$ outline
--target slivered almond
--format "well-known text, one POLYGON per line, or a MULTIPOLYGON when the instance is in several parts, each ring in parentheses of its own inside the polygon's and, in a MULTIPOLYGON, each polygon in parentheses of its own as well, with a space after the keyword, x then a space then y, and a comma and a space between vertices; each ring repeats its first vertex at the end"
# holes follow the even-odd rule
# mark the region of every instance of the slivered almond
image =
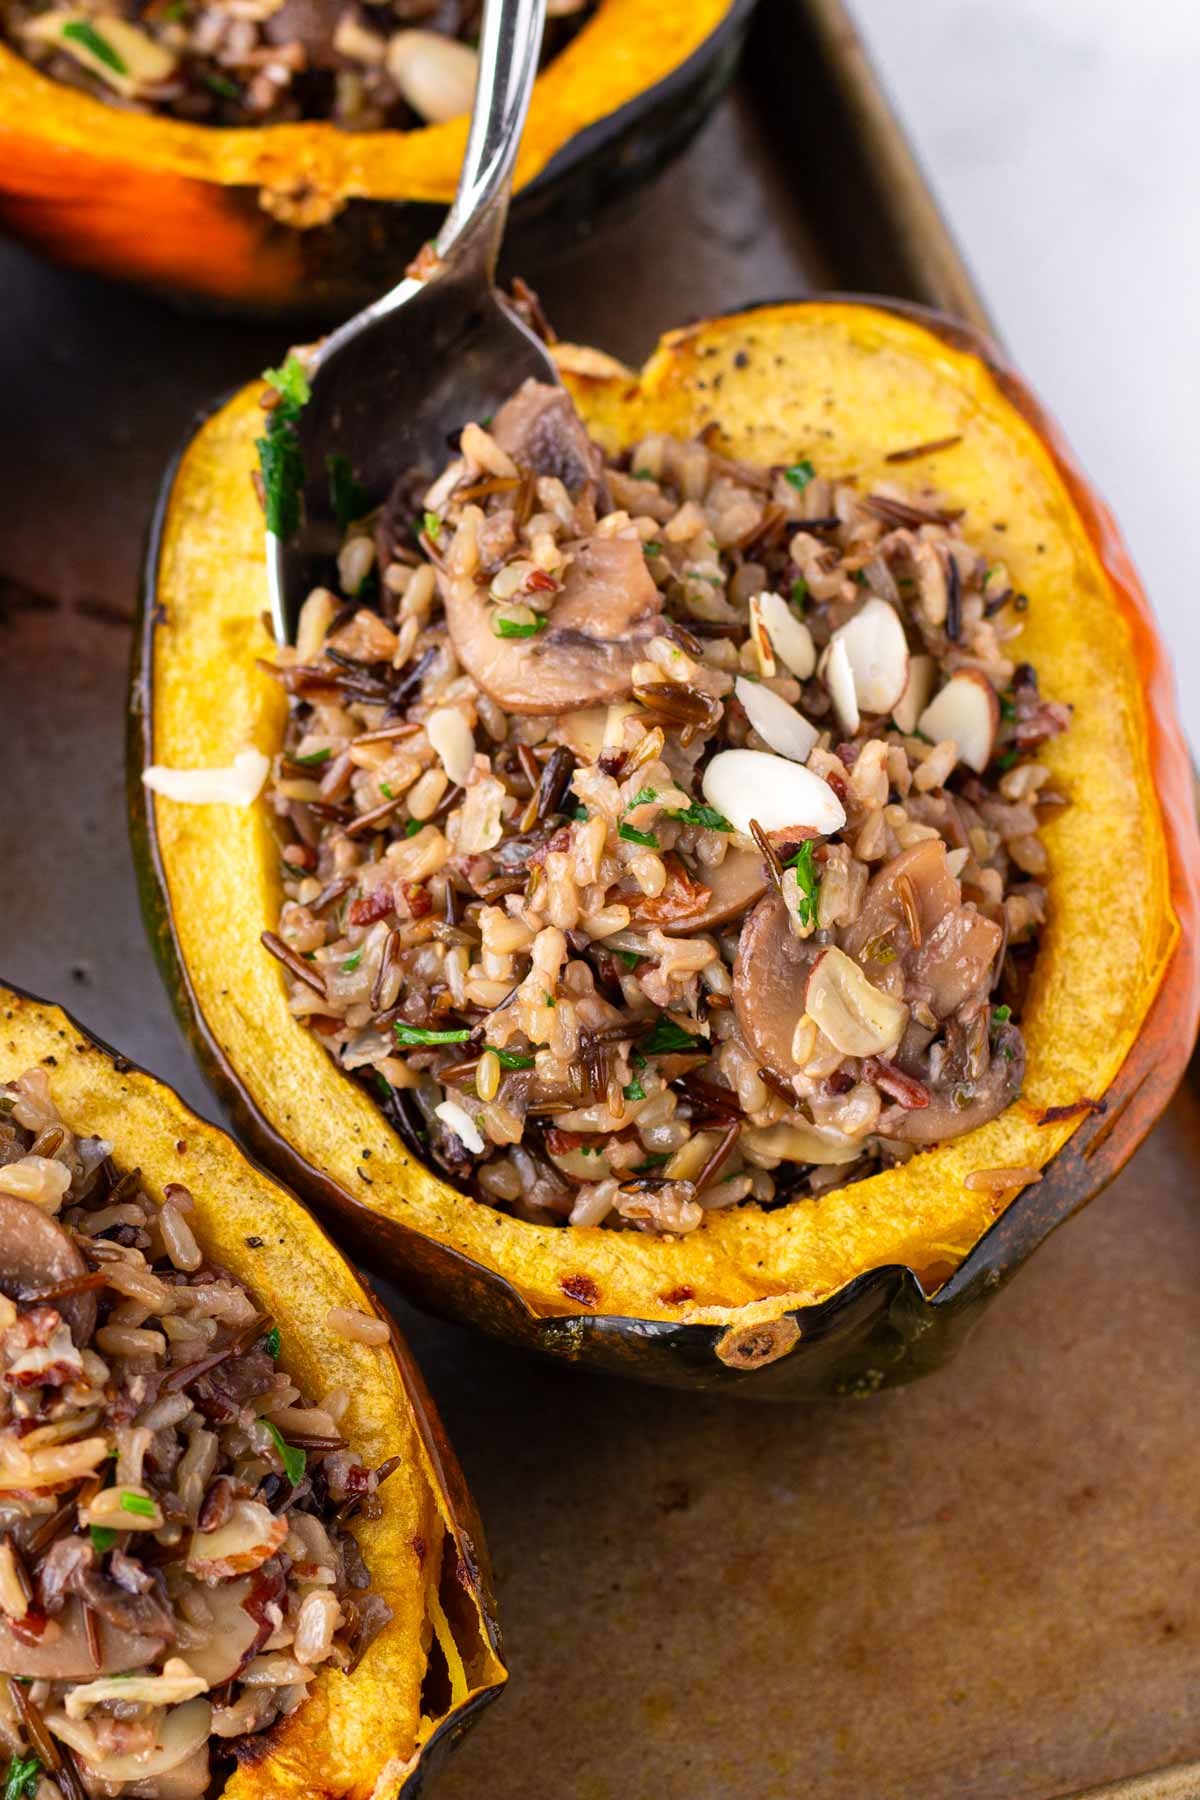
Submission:
POLYGON ((978 773, 983 773, 993 753, 1000 717, 998 699, 990 681, 978 670, 961 670, 952 677, 919 716, 918 730, 936 744, 953 739, 959 760, 978 773))
POLYGON ((797 709, 768 687, 739 675, 735 682, 735 693, 756 733, 776 752, 798 763, 806 761, 819 737, 818 731, 797 709))

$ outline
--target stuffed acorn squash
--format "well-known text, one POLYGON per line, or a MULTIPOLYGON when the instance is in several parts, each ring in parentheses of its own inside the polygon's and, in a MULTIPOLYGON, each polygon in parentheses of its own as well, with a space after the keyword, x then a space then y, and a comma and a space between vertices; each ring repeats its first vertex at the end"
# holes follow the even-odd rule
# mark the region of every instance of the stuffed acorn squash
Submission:
POLYGON ((62 1011, 0 988, 0 1673, 0 1737, 10 1794, 209 1796, 395 1797, 415 1791, 437 1743, 448 1743, 504 1680, 478 1530, 428 1398, 395 1331, 306 1212, 163 1086, 94 1042, 62 1011))
MULTIPOLYGON (((468 131, 465 115, 399 129, 344 130, 320 117, 260 125, 226 98, 222 125, 121 108, 42 72, 10 45, 0 44, 0 224, 55 260, 243 311, 337 316, 375 299, 437 228, 453 194, 468 131)), ((751 0, 597 0, 585 23, 539 75, 516 169, 513 229, 557 238, 594 216, 600 205, 656 171, 687 141, 729 79, 749 16, 751 0)), ((99 40, 90 17, 64 6, 42 15, 17 0, 9 11, 50 36, 43 47, 59 59, 69 50, 79 72, 129 88, 132 52, 99 40)), ((258 56, 262 85, 276 54, 268 44, 258 56)), ((209 76, 225 91, 235 85, 214 61, 209 76)), ((288 0, 289 13, 304 19, 306 0, 288 0)), ((329 7, 309 6, 327 32, 329 7)), ((353 60, 334 48, 332 61, 352 70, 353 60)), ((345 7, 347 30, 355 26, 355 8, 345 7)))
POLYGON ((1024 392, 951 328, 868 305, 817 302, 726 318, 669 337, 639 379, 592 354, 563 350, 559 364, 592 440, 559 390, 523 390, 485 428, 466 421, 457 462, 415 484, 407 471, 382 509, 350 503, 338 575, 348 606, 320 589, 306 607, 298 650, 263 668, 262 567, 246 477, 258 395, 242 394, 202 427, 170 483, 151 564, 134 767, 167 766, 144 823, 151 916, 207 1062, 253 1141, 435 1305, 541 1347, 681 1383, 753 1379, 754 1392, 836 1392, 906 1378, 945 1357, 960 1319, 1126 1158, 1177 1079, 1195 1024, 1195 835, 1183 752, 1148 615, 1111 529, 1024 392), (277 755, 269 806, 187 801, 187 781, 248 751, 277 755))

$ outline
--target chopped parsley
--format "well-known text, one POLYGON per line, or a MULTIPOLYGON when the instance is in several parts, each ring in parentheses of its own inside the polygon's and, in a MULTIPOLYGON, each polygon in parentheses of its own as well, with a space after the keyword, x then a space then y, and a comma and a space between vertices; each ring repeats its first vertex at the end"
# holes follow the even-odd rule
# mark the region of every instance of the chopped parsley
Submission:
POLYGON ((268 530, 285 543, 294 535, 300 526, 304 469, 297 428, 300 413, 310 397, 311 390, 303 366, 293 353, 279 368, 264 370, 263 377, 280 397, 269 415, 264 436, 256 440, 263 486, 264 502, 268 530))
POLYGON ((342 962, 341 967, 343 972, 350 973, 356 971, 362 962, 363 950, 360 948, 342 962))
POLYGON ((997 1029, 1010 1021, 1012 1014, 1012 1008, 1005 1004, 992 1008, 991 1021, 993 1029, 997 1029))
POLYGON ((524 622, 497 616, 493 622, 493 632, 497 637, 505 639, 521 639, 534 637, 542 630, 546 628, 547 622, 545 616, 537 615, 531 622, 524 622))
POLYGON ((618 829, 618 835, 620 839, 656 850, 660 848, 659 840, 655 834, 648 832, 642 832, 622 821, 618 829))
POLYGON ((264 1421, 278 1451, 286 1477, 293 1488, 297 1487, 304 1476, 307 1463, 306 1455, 303 1450, 286 1442, 278 1426, 268 1418, 264 1421))
POLYGON ((629 811, 638 806, 655 801, 658 796, 656 789, 649 787, 643 787, 638 792, 625 810, 629 811))
POLYGON ((404 837, 411 838, 418 834, 423 827, 424 822, 419 820, 410 818, 406 823, 404 829, 404 837))
POLYGON ((423 532, 435 543, 439 540, 442 528, 442 521, 438 514, 427 509, 423 514, 422 523, 423 532))
POLYGON ((393 800, 396 796, 388 783, 380 783, 380 793, 388 800, 393 800))
POLYGON ((1009 723, 1015 722, 1017 715, 1015 704, 1011 696, 1007 694, 1000 694, 999 699, 999 706, 1001 719, 1009 723))
POLYGON ((578 822, 586 822, 589 816, 587 808, 581 804, 577 804, 571 811, 569 816, 578 822))
POLYGON ((78 44, 97 60, 116 73, 124 75, 128 73, 128 66, 112 46, 88 20, 71 20, 62 27, 62 35, 64 39, 78 44))
POLYGON ((647 1097, 639 1076, 635 1075, 632 1079, 623 1089, 624 1098, 631 1101, 642 1101, 647 1097))
POLYGON ((665 1152, 661 1153, 649 1153, 645 1161, 634 1167, 632 1172, 639 1175, 648 1173, 652 1170, 670 1161, 673 1153, 665 1152))
POLYGON ((807 581, 802 577, 797 577, 792 584, 790 594, 791 603, 803 617, 806 610, 809 592, 807 581))
POLYGON ((93 1548, 97 1554, 103 1554, 109 1550, 116 1541, 118 1534, 114 1528, 92 1525, 89 1528, 89 1534, 93 1548))
POLYGON ((709 1048, 706 1040, 690 1035, 668 1017, 660 1016, 648 1036, 641 1040, 640 1049, 645 1056, 704 1050, 709 1048))
POLYGON ((278 1327, 274 1326, 267 1334, 265 1340, 265 1347, 268 1354, 274 1359, 278 1359, 281 1349, 281 1334, 278 1327))
POLYGON ((292 761, 305 766, 314 767, 320 766, 330 759, 332 752, 331 748, 327 747, 302 755, 297 755, 291 758, 292 761))
POLYGON ((1012 768, 1019 759, 1019 751, 1014 748, 1005 752, 996 758, 996 766, 1002 771, 1006 772, 1012 768))
POLYGON ((532 1055, 520 1054, 497 1048, 493 1046, 487 1046, 490 1053, 496 1057, 503 1068, 512 1070, 519 1069, 527 1069, 533 1067, 535 1063, 535 1059, 532 1055))
POLYGON ((661 543, 654 541, 649 541, 643 544, 644 554, 648 557, 656 557, 663 555, 663 549, 661 543))
POLYGON ((624 963, 627 969, 634 970, 643 958, 639 953, 623 949, 616 949, 613 953, 624 963))
POLYGON ((689 824, 727 833, 733 832, 733 828, 729 821, 716 809, 704 804, 693 802, 684 810, 672 812, 668 815, 673 819, 689 824))
POLYGON ((801 923, 810 926, 816 924, 819 882, 814 865, 814 848, 812 840, 806 840, 784 866, 796 872, 799 895, 797 913, 801 923))
POLYGON ((120 1500, 122 1510, 133 1515, 152 1518, 157 1510, 154 1501, 147 1497, 130 1491, 121 1491, 120 1500))
POLYGON ((811 462, 807 459, 802 459, 784 470, 785 480, 798 492, 802 492, 815 477, 815 470, 811 462))
POLYGON ((240 103, 243 97, 241 89, 229 78, 217 72, 205 70, 201 72, 201 77, 207 87, 221 98, 240 103))
POLYGON ((467 1042, 471 1035, 470 1030, 466 1028, 438 1031, 414 1027, 397 1020, 392 1026, 398 1045, 409 1046, 451 1044, 467 1042))
POLYGON ((654 481, 656 478, 650 469, 644 468, 639 470, 635 471, 635 479, 643 481, 654 481))
POLYGON ((326 460, 330 502, 340 531, 344 533, 351 524, 365 515, 370 509, 369 497, 355 476, 350 461, 342 452, 328 453, 326 460))
POLYGON ((31 1800, 37 1790, 42 1765, 36 1755, 25 1757, 15 1754, 10 1759, 3 1792, 3 1800, 31 1800))

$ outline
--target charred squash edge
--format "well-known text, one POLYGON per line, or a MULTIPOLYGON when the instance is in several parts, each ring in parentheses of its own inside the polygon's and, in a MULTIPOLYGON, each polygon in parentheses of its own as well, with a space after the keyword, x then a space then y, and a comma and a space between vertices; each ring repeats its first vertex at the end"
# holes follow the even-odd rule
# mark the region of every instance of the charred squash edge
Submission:
MULTIPOLYGON (((323 121, 245 128, 220 128, 122 111, 44 75, 0 42, 0 221, 56 260, 253 311, 320 311, 375 296, 436 226, 453 193, 466 137, 466 118, 405 132, 346 133, 323 121)), ((598 12, 539 77, 517 169, 514 228, 568 233, 606 202, 666 161, 687 140, 731 74, 754 0, 602 0, 598 12)))
MULTIPOLYGON (((329 1726, 376 1730, 390 1719, 396 1665, 391 1659, 373 1673, 372 1658, 403 1630, 403 1613, 387 1628, 352 1677, 325 1671, 300 1709, 264 1738, 263 1754, 237 1769, 221 1791, 234 1800, 416 1800, 426 1776, 507 1680, 484 1540, 469 1494, 427 1388, 393 1321, 386 1351, 346 1344, 329 1332, 321 1357, 360 1363, 355 1394, 398 1392, 399 1409, 361 1422, 405 1451, 405 1518, 388 1521, 386 1506, 382 1521, 359 1532, 369 1568, 377 1556, 381 1593, 399 1598, 396 1534, 425 1517, 435 1553, 422 1560, 413 1543, 414 1575, 404 1584, 425 1648, 411 1718, 413 1738, 393 1751, 384 1743, 371 1771, 320 1766, 321 1731, 338 1743, 329 1726), (354 1712, 354 1683, 374 1696, 374 1708, 365 1715, 354 1712), (442 1670, 436 1695, 429 1693, 431 1656, 442 1670), (393 1369, 386 1375, 377 1359, 386 1357, 393 1369)), ((143 1115, 117 1153, 138 1153, 151 1193, 162 1191, 153 1169, 173 1150, 170 1177, 193 1181, 197 1228, 202 1241, 241 1231, 251 1215, 213 1224, 213 1200, 202 1179, 216 1161, 249 1196, 268 1243, 249 1254, 240 1244, 223 1243, 220 1258, 273 1303, 283 1336, 282 1361, 318 1353, 290 1328, 291 1308, 279 1304, 297 1284, 287 1262, 302 1232, 306 1265, 338 1278, 337 1301, 388 1317, 311 1214, 273 1178, 250 1162, 227 1134, 191 1111, 171 1088, 103 1043, 65 1011, 10 984, 0 985, 0 1080, 9 1080, 33 1065, 46 1067, 53 1095, 68 1123, 84 1133, 98 1129, 104 1108, 116 1142, 126 1107, 143 1115), (288 1220, 288 1252, 272 1256, 269 1226, 288 1220), (141 1145, 151 1129, 156 1142, 143 1152, 141 1145)))
MULTIPOLYGON (((1111 515, 1089 488, 1050 421, 1024 386, 979 338, 955 323, 917 308, 838 297, 747 311, 667 336, 642 377, 708 331, 749 333, 793 314, 809 322, 851 321, 856 329, 880 331, 884 353, 899 321, 916 335, 932 365, 944 351, 964 357, 978 378, 991 384, 1033 433, 1082 530, 1068 541, 1093 559, 1128 634, 1141 688, 1140 745, 1157 790, 1165 882, 1158 961, 1142 995, 1140 1033, 1094 1110, 1046 1128, 1052 1150, 1039 1183, 1023 1190, 958 1263, 876 1266, 799 1306, 782 1293, 736 1305, 705 1305, 702 1319, 627 1316, 603 1311, 592 1246, 578 1245, 577 1277, 562 1280, 562 1305, 537 1311, 509 1279, 460 1251, 362 1203, 331 1176, 311 1166, 262 1115, 212 1033, 177 951, 158 827, 140 786, 140 769, 152 759, 150 702, 157 578, 176 470, 168 476, 150 545, 142 629, 135 659, 130 748, 131 814, 147 921, 177 1007, 214 1085, 241 1129, 262 1156, 318 1206, 335 1216, 368 1256, 387 1258, 414 1297, 431 1308, 560 1357, 677 1386, 727 1386, 767 1397, 863 1392, 912 1378, 951 1356, 981 1306, 1059 1223, 1090 1200, 1118 1172, 1166 1105, 1187 1061, 1200 1007, 1200 978, 1196 950, 1200 856, 1188 759, 1175 715, 1170 671, 1148 607, 1111 515)), ((618 411, 640 397, 639 378, 600 355, 563 349, 564 376, 602 437, 605 399, 618 411)), ((619 1286, 620 1241, 601 1256, 610 1292, 619 1286)), ((685 1250, 670 1266, 686 1283, 685 1250)), ((518 1228, 497 1216, 495 1232, 518 1228)))

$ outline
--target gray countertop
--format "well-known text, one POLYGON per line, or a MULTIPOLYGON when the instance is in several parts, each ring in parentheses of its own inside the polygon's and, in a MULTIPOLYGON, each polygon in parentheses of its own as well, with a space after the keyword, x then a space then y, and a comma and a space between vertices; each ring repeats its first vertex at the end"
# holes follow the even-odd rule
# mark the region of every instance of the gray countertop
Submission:
POLYGON ((1200 748, 1200 613, 1189 544, 1197 513, 1197 414, 1200 404, 1200 6, 1182 0, 942 0, 852 0, 855 16, 1014 359, 1064 426, 1071 443, 1117 514, 1174 652, 1183 718, 1194 748, 1200 748))

